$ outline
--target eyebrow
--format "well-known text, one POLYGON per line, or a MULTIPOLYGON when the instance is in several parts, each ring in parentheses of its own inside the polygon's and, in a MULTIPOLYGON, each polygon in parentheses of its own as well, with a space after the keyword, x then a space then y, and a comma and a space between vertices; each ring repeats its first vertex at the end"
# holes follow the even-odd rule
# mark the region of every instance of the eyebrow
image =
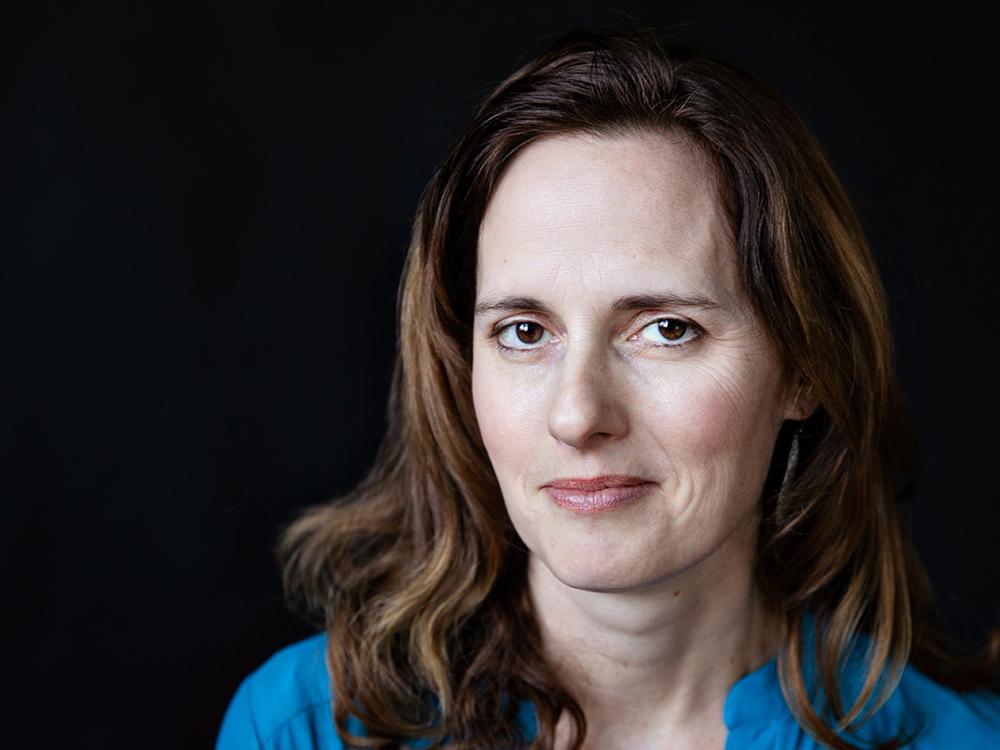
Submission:
MULTIPOLYGON (((645 308, 657 308, 661 307, 682 308, 719 309, 721 305, 713 300, 697 295, 683 295, 672 293, 648 293, 621 297, 615 300, 611 308, 614 313, 645 308)), ((550 312, 546 305, 536 298, 523 296, 506 296, 491 300, 485 300, 475 305, 475 317, 479 317, 489 312, 496 311, 531 310, 546 313, 550 312)))

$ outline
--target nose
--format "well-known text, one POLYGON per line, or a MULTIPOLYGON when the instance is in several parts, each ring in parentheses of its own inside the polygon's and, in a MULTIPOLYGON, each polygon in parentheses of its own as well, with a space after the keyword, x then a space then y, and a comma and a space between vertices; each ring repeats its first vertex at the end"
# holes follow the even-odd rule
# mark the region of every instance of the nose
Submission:
POLYGON ((614 370, 615 353, 596 345, 586 349, 570 347, 557 366, 557 373, 553 380, 548 422, 549 431, 558 441, 582 449, 598 435, 610 438, 622 436, 627 430, 626 395, 614 370))

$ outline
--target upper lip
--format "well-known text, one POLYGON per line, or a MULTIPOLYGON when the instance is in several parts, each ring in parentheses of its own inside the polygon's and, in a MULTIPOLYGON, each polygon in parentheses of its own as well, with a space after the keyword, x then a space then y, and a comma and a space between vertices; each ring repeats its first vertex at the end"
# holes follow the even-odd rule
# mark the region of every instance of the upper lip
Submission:
POLYGON ((548 483, 542 486, 585 491, 594 491, 617 486, 632 486, 649 481, 638 476, 614 474, 616 475, 605 475, 589 478, 561 478, 548 483))

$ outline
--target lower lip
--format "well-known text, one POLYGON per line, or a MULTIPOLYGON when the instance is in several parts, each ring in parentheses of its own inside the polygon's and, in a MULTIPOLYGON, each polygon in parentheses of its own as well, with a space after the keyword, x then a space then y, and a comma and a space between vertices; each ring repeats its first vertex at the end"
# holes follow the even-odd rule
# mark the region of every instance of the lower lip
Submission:
POLYGON ((604 512, 616 509, 632 503, 648 493, 654 487, 653 483, 647 482, 635 485, 608 487, 600 490, 586 491, 548 486, 543 488, 556 505, 576 513, 585 514, 592 514, 604 512))

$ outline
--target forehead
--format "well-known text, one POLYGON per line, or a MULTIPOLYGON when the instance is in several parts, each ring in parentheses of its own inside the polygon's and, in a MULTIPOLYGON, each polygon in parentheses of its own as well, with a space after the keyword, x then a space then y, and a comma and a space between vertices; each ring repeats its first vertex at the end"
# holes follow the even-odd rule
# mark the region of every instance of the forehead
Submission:
POLYGON ((704 156, 680 136, 646 132, 633 135, 596 136, 587 134, 548 136, 532 142, 515 154, 495 188, 480 225, 477 264, 477 290, 481 293, 525 292, 525 282, 540 294, 563 282, 596 289, 632 291, 638 278, 647 286, 676 287, 724 298, 736 298, 736 273, 733 243, 719 203, 713 174, 704 156))

